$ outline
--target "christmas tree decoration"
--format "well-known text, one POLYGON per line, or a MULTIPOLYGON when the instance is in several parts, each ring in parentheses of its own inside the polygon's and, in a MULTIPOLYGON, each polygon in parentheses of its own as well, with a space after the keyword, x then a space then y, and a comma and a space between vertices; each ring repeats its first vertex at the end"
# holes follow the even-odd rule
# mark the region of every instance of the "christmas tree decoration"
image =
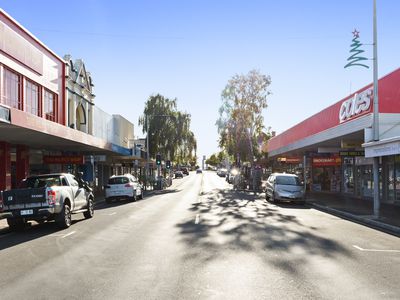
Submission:
POLYGON ((366 51, 359 49, 363 44, 359 42, 359 33, 360 32, 355 29, 354 28, 353 35, 352 44, 350 45, 351 49, 350 52, 352 55, 346 60, 349 61, 344 67, 345 68, 352 66, 359 66, 367 68, 369 68, 370 67, 366 65, 358 62, 365 60, 369 60, 365 57, 359 56, 361 54, 366 51))

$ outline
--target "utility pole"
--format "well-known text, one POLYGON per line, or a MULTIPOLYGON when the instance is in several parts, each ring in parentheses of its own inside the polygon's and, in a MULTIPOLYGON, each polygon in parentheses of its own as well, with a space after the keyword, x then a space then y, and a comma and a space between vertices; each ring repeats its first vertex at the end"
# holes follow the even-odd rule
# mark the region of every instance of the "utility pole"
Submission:
POLYGON ((150 176, 149 168, 150 158, 149 140, 149 123, 148 116, 146 113, 146 117, 147 133, 146 146, 147 152, 147 156, 146 173, 146 184, 147 186, 147 182, 150 176))
MULTIPOLYGON (((377 43, 377 29, 376 6, 376 0, 373 0, 373 95, 374 99, 373 104, 373 138, 374 142, 379 141, 379 112, 378 89, 378 66, 377 43)), ((373 176, 374 196, 373 194, 374 204, 373 208, 374 210, 374 216, 377 217, 379 216, 380 205, 379 192, 379 156, 373 158, 373 176)))

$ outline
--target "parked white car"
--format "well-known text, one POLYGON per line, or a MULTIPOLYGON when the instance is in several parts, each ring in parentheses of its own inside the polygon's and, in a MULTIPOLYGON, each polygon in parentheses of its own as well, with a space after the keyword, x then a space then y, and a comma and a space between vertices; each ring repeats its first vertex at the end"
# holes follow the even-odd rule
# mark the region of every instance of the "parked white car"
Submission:
POLYGON ((105 199, 106 203, 110 203, 113 200, 128 199, 132 201, 136 201, 138 199, 143 199, 143 187, 139 182, 136 177, 130 174, 126 174, 122 175, 115 175, 109 178, 108 183, 105 187, 105 199))

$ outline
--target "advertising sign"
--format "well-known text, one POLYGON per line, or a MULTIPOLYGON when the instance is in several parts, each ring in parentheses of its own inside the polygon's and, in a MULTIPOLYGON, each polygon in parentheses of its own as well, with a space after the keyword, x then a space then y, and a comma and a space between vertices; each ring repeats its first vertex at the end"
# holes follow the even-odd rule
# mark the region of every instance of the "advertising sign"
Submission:
POLYGON ((43 163, 48 164, 77 164, 81 165, 84 164, 84 156, 81 156, 77 155, 75 156, 43 156, 43 163))
POLYGON ((341 163, 341 158, 339 157, 315 157, 312 159, 312 163, 314 167, 333 166, 339 166, 341 163))

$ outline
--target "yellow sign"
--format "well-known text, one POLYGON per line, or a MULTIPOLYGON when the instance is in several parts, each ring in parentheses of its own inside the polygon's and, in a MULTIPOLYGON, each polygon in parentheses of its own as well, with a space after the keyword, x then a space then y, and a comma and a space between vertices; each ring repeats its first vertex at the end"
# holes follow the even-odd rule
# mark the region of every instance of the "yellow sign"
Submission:
POLYGON ((342 149, 346 149, 361 148, 362 141, 341 140, 341 147, 342 149))

